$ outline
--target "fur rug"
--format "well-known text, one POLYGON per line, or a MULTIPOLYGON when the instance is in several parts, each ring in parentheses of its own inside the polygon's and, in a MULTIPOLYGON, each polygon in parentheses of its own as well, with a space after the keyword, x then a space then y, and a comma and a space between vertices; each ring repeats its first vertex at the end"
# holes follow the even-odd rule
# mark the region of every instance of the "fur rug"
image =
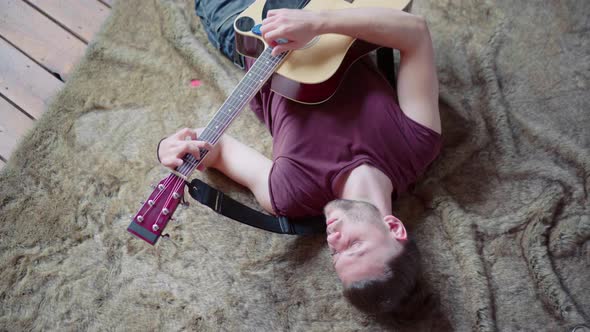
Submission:
MULTIPOLYGON (((590 324, 590 220, 589 91, 590 75, 590 1, 565 1, 536 3, 513 1, 416 1, 412 12, 427 16, 434 39, 441 89, 444 144, 443 153, 413 190, 395 202, 395 213, 410 226, 422 251, 426 282, 439 299, 442 318, 426 319, 398 329, 358 313, 344 301, 322 237, 300 238, 270 234, 232 222, 195 203, 176 212, 177 220, 166 228, 172 239, 152 247, 126 233, 129 217, 151 190, 147 186, 168 174, 156 163, 155 148, 160 138, 184 126, 203 127, 243 74, 208 44, 190 0, 120 0, 74 74, 33 131, 29 133, 0 175, 0 330, 107 331, 192 331, 196 330, 259 331, 345 331, 399 329, 403 330, 564 331, 578 324, 590 324), (199 88, 190 86, 192 78, 204 82, 199 88)), ((245 111, 229 130, 232 135, 270 156, 271 138, 251 113, 245 111)), ((209 172, 197 175, 245 203, 255 206, 253 196, 218 173, 209 172)))

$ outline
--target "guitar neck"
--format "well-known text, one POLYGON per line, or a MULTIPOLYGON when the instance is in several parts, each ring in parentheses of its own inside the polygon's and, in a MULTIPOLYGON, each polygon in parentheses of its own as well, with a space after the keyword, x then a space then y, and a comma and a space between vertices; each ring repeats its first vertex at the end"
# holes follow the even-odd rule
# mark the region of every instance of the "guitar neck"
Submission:
MULTIPOLYGON (((278 67, 287 54, 286 52, 276 56, 271 55, 272 48, 267 47, 261 54, 219 109, 213 116, 199 137, 199 140, 206 141, 212 145, 216 144, 231 123, 257 93, 278 67)), ((186 154, 183 158, 183 164, 175 170, 186 177, 187 177, 197 168, 209 151, 203 149, 199 151, 202 159, 198 160, 190 154, 186 154)))

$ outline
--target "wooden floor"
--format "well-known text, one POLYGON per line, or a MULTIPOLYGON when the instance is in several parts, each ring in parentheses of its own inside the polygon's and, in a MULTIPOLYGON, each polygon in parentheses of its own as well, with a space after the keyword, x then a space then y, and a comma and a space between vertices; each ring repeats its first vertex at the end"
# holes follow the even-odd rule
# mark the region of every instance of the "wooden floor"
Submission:
POLYGON ((83 55, 88 43, 98 31, 101 25, 109 14, 114 0, 0 0, 0 169, 4 166, 21 137, 32 128, 35 122, 46 110, 48 102, 55 93, 61 89, 75 65, 83 55))

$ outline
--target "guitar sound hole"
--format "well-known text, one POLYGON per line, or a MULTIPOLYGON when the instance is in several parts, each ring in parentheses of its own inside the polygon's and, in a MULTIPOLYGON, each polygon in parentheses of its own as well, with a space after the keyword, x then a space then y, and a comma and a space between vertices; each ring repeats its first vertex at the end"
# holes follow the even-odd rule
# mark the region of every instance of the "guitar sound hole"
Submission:
POLYGON ((243 32, 248 32, 252 29, 255 24, 255 22, 252 18, 245 16, 244 17, 240 17, 236 22, 236 28, 243 32))

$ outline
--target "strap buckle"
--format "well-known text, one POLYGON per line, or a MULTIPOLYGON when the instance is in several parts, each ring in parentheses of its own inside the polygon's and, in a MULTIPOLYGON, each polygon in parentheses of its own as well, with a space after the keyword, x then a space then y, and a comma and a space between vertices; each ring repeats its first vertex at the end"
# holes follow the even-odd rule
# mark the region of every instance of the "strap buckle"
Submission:
POLYGON ((215 206, 214 208, 216 212, 221 214, 221 209, 223 198, 223 193, 219 191, 216 191, 215 206))
POLYGON ((286 234, 295 234, 292 223, 289 221, 287 217, 283 216, 278 216, 278 219, 281 230, 283 232, 286 234))

